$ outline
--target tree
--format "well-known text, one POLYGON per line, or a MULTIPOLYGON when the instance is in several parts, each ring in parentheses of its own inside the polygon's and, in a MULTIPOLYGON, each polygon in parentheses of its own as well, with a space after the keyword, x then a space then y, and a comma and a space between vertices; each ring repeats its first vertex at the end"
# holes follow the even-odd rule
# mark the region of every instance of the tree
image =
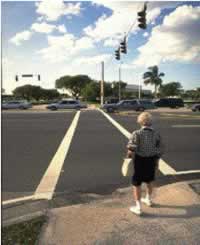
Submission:
POLYGON ((160 94, 163 96, 175 96, 180 95, 182 90, 181 91, 182 87, 181 84, 178 82, 173 82, 169 83, 166 84, 162 85, 161 84, 160 90, 160 94))
MULTIPOLYGON (((112 84, 112 94, 113 96, 118 98, 119 96, 119 81, 113 81, 112 84)), ((125 92, 125 89, 127 85, 127 83, 121 81, 120 84, 122 97, 125 92)))
POLYGON ((4 88, 2 88, 1 91, 2 94, 6 94, 4 93, 6 92, 4 88))
POLYGON ((35 91, 33 92, 34 89, 37 90, 37 87, 36 89, 34 88, 38 86, 34 86, 27 84, 28 85, 21 86, 16 88, 13 92, 13 93, 15 97, 19 97, 24 99, 29 100, 33 98, 33 93, 34 95, 35 91))
POLYGON ((44 89, 39 86, 29 85, 30 84, 22 86, 16 88, 13 92, 14 96, 17 97, 22 98, 28 100, 29 100, 33 99, 39 101, 37 100, 44 99, 53 99, 59 97, 59 93, 54 89, 44 89))
POLYGON ((182 98, 186 99, 190 99, 197 100, 195 99, 199 100, 200 98, 200 88, 195 89, 197 90, 188 90, 184 91, 183 95, 182 93, 182 98))
POLYGON ((77 98, 80 96, 81 92, 81 91, 85 86, 91 82, 92 82, 92 80, 89 76, 85 75, 78 75, 74 76, 66 76, 60 77, 60 78, 56 80, 56 85, 55 83, 56 88, 61 88, 70 89, 72 93, 73 96, 77 98))
POLYGON ((46 100, 52 100, 60 97, 58 96, 60 95, 58 91, 55 89, 42 89, 42 98, 46 100))
POLYGON ((160 87, 162 83, 162 81, 161 77, 162 77, 166 74, 162 73, 159 73, 159 71, 158 66, 154 66, 147 68, 150 70, 148 71, 143 74, 144 84, 150 84, 155 86, 155 90, 154 91, 155 97, 157 97, 158 87, 160 87))
POLYGON ((94 81, 93 81, 89 83, 82 89, 81 94, 84 98, 85 100, 90 101, 96 101, 96 98, 100 96, 100 86, 98 82, 94 81))

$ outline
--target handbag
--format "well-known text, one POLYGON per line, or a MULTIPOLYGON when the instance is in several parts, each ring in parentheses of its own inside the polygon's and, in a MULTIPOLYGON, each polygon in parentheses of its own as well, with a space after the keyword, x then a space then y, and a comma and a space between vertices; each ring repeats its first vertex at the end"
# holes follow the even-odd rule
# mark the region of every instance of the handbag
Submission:
POLYGON ((124 158, 124 159, 121 170, 123 176, 125 177, 129 176, 133 176, 134 173, 133 160, 132 158, 127 158, 128 157, 124 158))

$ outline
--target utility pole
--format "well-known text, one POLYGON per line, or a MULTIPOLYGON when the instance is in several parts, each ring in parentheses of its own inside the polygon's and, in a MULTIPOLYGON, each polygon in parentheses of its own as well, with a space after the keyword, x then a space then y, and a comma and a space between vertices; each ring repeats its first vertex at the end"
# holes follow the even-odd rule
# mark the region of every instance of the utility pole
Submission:
POLYGON ((119 102, 121 99, 121 69, 122 61, 119 66, 119 102))
POLYGON ((3 36, 2 26, 1 29, 1 86, 3 89, 3 48, 2 39, 3 41, 2 34, 3 36))
POLYGON ((101 76, 101 80, 100 93, 101 102, 101 106, 103 106, 104 102, 104 61, 102 61, 101 64, 101 74, 102 72, 101 76))
POLYGON ((138 95, 138 99, 141 99, 141 82, 139 77, 138 81, 139 79, 138 83, 139 82, 138 95))

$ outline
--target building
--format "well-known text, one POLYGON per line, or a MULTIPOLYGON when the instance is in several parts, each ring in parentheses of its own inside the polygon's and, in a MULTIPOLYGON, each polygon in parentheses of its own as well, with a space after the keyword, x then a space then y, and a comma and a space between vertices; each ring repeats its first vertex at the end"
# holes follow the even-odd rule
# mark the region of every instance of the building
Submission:
MULTIPOLYGON (((125 89, 126 92, 130 92, 135 93, 137 92, 138 94, 139 89, 139 85, 133 84, 127 84, 126 88, 125 89)), ((140 86, 141 92, 145 95, 151 95, 152 93, 152 91, 151 90, 143 89, 142 90, 142 86, 140 86)))

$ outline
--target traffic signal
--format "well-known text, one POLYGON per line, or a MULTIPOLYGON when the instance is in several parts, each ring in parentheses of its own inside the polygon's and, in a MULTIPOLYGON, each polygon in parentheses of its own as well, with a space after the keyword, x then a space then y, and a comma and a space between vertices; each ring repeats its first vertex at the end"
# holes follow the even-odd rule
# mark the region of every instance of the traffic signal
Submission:
POLYGON ((120 49, 119 47, 116 51, 115 49, 115 58, 118 60, 120 60, 120 49))
POLYGON ((127 48, 126 37, 123 38, 125 39, 121 42, 120 43, 120 47, 121 53, 127 54, 127 48))
POLYGON ((18 79, 18 75, 15 76, 15 80, 17 83, 18 79))
POLYGON ((40 75, 38 75, 38 81, 42 80, 41 79, 40 75))
POLYGON ((146 24, 146 11, 147 7, 145 3, 143 10, 139 12, 138 13, 138 22, 139 22, 138 26, 142 29, 146 29, 147 25, 146 24))

